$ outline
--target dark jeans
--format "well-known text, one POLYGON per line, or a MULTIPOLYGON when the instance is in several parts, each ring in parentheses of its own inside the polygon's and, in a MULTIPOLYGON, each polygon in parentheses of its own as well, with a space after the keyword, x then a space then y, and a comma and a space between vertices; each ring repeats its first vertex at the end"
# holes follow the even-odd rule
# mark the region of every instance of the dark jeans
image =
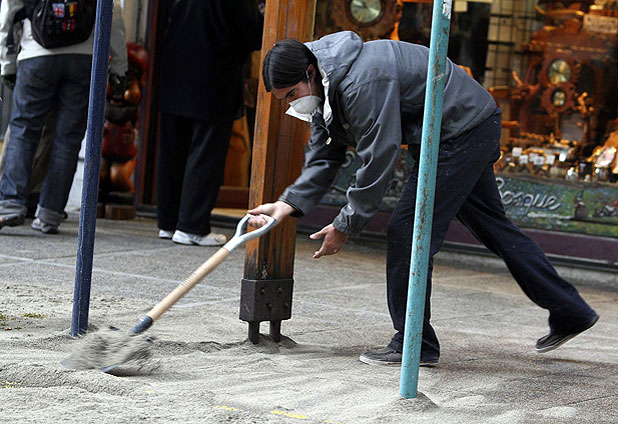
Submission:
POLYGON ((38 216, 44 221, 56 225, 60 223, 75 173, 81 142, 85 133, 89 94, 90 72, 92 56, 67 54, 61 55, 43 56, 19 61, 16 84, 13 93, 13 108, 10 121, 11 140, 7 147, 5 168, 0 183, 0 210, 9 209, 26 212, 28 189, 34 157, 41 137, 41 131, 51 110, 55 108, 56 113, 48 169, 41 191, 38 216))
MULTIPOLYGON (((551 330, 566 331, 579 328, 583 322, 587 322, 595 313, 580 296, 573 286, 558 275, 539 246, 506 217, 493 170, 493 164, 499 156, 499 142, 501 127, 500 115, 496 114, 472 130, 456 138, 440 143, 430 253, 431 258, 439 251, 451 221, 455 216, 489 249, 503 259, 514 278, 524 292, 533 302, 549 311, 549 325, 551 330)), ((388 230, 387 263, 387 285, 390 314, 397 332, 388 346, 394 349, 402 351, 409 277, 414 214, 418 176, 418 168, 406 184, 400 201, 392 215, 388 230)), ((430 323, 431 312, 430 307, 432 260, 430 259, 421 353, 424 358, 438 358, 440 351, 438 339, 430 323)))
POLYGON ((211 232, 210 219, 223 178, 226 158, 231 136, 233 121, 216 122, 197 120, 165 114, 161 115, 161 134, 157 160, 157 203, 158 225, 160 229, 171 231, 177 229, 184 232, 200 235, 205 235, 211 232))

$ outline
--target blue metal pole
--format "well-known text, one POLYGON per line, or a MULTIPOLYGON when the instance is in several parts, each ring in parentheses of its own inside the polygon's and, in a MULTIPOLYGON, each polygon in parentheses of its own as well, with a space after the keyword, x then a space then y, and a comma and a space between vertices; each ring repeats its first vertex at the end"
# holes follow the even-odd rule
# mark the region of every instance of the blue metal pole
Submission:
POLYGON ((410 274, 400 384, 400 395, 404 398, 416 398, 417 392, 423 320, 432 226, 435 189, 445 80, 446 61, 452 4, 452 0, 434 0, 424 111, 417 194, 415 212, 410 274))
POLYGON ((98 0, 97 5, 92 66, 91 73, 90 92, 86 136, 86 155, 85 159, 78 241, 78 246, 71 331, 71 336, 76 337, 87 331, 92 270, 99 178, 104 116, 105 99, 113 6, 113 0, 98 0))

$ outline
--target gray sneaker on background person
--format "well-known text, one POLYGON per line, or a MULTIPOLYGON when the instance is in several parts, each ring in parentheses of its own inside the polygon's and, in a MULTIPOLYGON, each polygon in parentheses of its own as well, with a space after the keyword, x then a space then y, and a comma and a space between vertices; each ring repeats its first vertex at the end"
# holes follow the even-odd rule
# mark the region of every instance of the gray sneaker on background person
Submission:
POLYGON ((40 231, 45 234, 58 234, 58 228, 60 224, 65 218, 64 212, 60 213, 50 209, 38 205, 35 214, 35 220, 31 223, 31 228, 35 230, 40 231))
POLYGON ((0 228, 7 226, 18 226, 23 224, 27 211, 27 207, 16 201, 12 200, 0 200, 0 228))
POLYGON ((37 231, 39 231, 45 234, 58 234, 58 226, 41 221, 39 218, 35 218, 31 224, 31 228, 37 231))

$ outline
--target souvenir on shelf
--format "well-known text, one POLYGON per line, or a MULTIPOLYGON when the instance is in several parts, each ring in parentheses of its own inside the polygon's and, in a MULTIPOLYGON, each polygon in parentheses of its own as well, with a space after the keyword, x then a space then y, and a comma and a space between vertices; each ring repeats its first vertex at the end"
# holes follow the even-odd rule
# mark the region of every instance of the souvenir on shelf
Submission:
POLYGON ((127 42, 127 54, 129 66, 125 81, 116 83, 112 80, 108 85, 101 162, 98 216, 115 219, 129 219, 135 217, 134 200, 134 186, 132 177, 136 164, 136 156, 139 148, 136 143, 138 114, 138 109, 142 96, 142 92, 145 82, 148 57, 145 48, 135 43, 127 42))
POLYGON ((618 113, 618 70, 618 0, 596 1, 592 0, 562 1, 539 0, 537 12, 545 17, 545 26, 533 33, 528 43, 524 44, 522 50, 528 65, 525 75, 521 77, 514 72, 512 87, 495 87, 489 90, 498 98, 506 99, 508 106, 504 127, 509 130, 509 136, 503 147, 501 160, 495 166, 496 172, 529 172, 542 177, 616 183, 618 179, 615 142, 618 113), (521 159, 526 153, 529 166, 521 167, 521 159), (530 157, 531 152, 536 154, 534 161, 530 157))

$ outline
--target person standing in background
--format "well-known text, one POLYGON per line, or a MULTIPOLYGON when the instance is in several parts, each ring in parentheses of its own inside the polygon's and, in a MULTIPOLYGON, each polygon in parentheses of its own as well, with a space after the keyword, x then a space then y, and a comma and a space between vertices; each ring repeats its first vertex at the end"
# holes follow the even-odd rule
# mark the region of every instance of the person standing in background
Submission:
POLYGON ((234 120, 242 116, 243 66, 250 52, 261 48, 263 25, 263 7, 258 6, 254 0, 162 0, 163 21, 165 25, 162 53, 159 107, 161 112, 160 125, 160 137, 157 158, 157 208, 159 237, 186 245, 214 246, 224 244, 226 240, 224 235, 211 232, 211 216, 223 178, 225 162, 234 120))
MULTIPOLYGON (((30 21, 35 12, 28 12, 36 2, 20 0, 3 0, 0 6, 0 60, 2 81, 6 85, 13 86, 13 108, 10 121, 10 140, 6 140, 5 165, 0 182, 0 227, 23 225, 27 210, 28 188, 32 174, 33 161, 41 138, 42 129, 50 113, 54 111, 53 131, 48 164, 32 228, 47 234, 57 234, 59 225, 64 218, 64 211, 75 172, 82 140, 86 129, 94 35, 94 17, 90 28, 79 18, 96 7, 96 2, 88 1, 65 3, 38 2, 38 6, 53 8, 52 24, 57 28, 63 27, 64 45, 56 47, 44 47, 40 28, 30 21), (71 32, 64 29, 74 27, 76 19, 78 29, 84 28, 83 38, 73 40, 71 32)), ((128 66, 125 41, 125 31, 120 2, 115 2, 114 7, 110 51, 111 56, 110 73, 124 79, 128 66)))

